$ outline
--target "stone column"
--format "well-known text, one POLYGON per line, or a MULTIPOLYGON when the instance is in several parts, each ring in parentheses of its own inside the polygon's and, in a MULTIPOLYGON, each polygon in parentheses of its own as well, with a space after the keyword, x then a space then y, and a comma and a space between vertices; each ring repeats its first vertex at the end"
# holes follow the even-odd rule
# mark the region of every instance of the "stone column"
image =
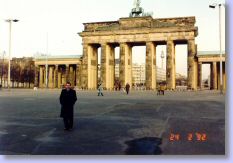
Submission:
POLYGON ((107 44, 102 44, 101 47, 102 47, 101 58, 101 76, 102 84, 103 88, 109 90, 113 89, 114 85, 113 78, 114 78, 113 74, 114 68, 114 52, 113 54, 114 48, 107 44))
POLYGON ((85 44, 83 44, 83 53, 82 68, 82 72, 81 77, 82 75, 81 82, 81 87, 84 89, 88 89, 89 87, 89 81, 88 79, 89 75, 88 70, 88 66, 90 66, 90 62, 91 63, 88 57, 88 49, 89 45, 85 44))
POLYGON ((69 73, 69 64, 66 64, 65 71, 66 82, 68 82, 69 81, 70 83, 70 79, 69 76, 70 78, 69 73))
POLYGON ((73 75, 73 65, 70 65, 69 70, 69 80, 72 86, 74 86, 74 83, 73 78, 74 80, 73 75))
POLYGON ((58 88, 58 65, 55 65, 54 74, 54 88, 58 88))
POLYGON ((51 66, 49 66, 48 70, 49 68, 49 75, 48 78, 49 76, 48 85, 49 88, 53 88, 53 67, 51 66))
POLYGON ((192 90, 196 90, 197 88, 196 72, 197 74, 196 69, 195 63, 196 61, 196 48, 194 39, 192 40, 188 40, 188 71, 187 86, 188 86, 187 88, 192 90))
POLYGON ((199 67, 197 53, 197 44, 195 44, 195 54, 194 61, 195 65, 194 63, 195 68, 194 71, 195 69, 194 75, 195 73, 194 77, 194 81, 195 83, 194 84, 196 88, 194 89, 197 90, 198 89, 199 77, 198 72, 199 74, 199 67))
POLYGON ((75 73, 76 83, 75 84, 78 88, 80 85, 80 80, 79 82, 80 77, 79 70, 79 66, 80 65, 76 64, 76 69, 75 73))
MULTIPOLYGON (((224 93, 226 90, 226 81, 227 83, 226 79, 225 64, 225 62, 223 62, 222 67, 223 65, 222 70, 222 87, 224 93)), ((215 63, 217 64, 216 68, 217 66, 217 89, 220 90, 221 89, 220 80, 220 62, 215 63)))
POLYGON ((132 89, 132 83, 133 85, 132 80, 132 69, 133 65, 132 60, 132 46, 130 45, 128 45, 129 50, 128 57, 128 68, 127 72, 128 70, 127 77, 127 84, 128 82, 130 86, 132 89))
POLYGON ((109 76, 110 80, 109 84, 110 84, 109 86, 111 90, 114 90, 115 76, 115 48, 112 44, 112 46, 110 46, 110 50, 109 63, 109 76))
POLYGON ((132 55, 130 55, 132 48, 126 43, 121 43, 120 46, 120 57, 119 74, 119 79, 122 86, 123 88, 128 82, 131 86, 132 84, 132 73, 129 72, 133 70, 131 69, 132 61, 132 55))
POLYGON ((154 42, 147 42, 146 45, 146 87, 148 90, 152 90, 156 89, 156 46, 152 43, 154 42))
POLYGON ((175 46, 173 41, 172 40, 168 40, 167 43, 167 65, 166 63, 167 71, 166 69, 167 73, 166 75, 167 85, 167 89, 174 90, 176 87, 176 79, 175 62, 175 46))
POLYGON ((213 63, 210 63, 210 90, 214 89, 213 88, 213 63))
POLYGON ((89 49, 89 53, 88 51, 89 55, 90 63, 88 71, 89 77, 88 76, 89 87, 87 88, 95 90, 96 88, 97 90, 98 74, 98 47, 96 46, 90 46, 89 49))
POLYGON ((40 71, 39 75, 40 73, 39 82, 39 87, 42 88, 43 88, 43 76, 44 78, 43 72, 43 68, 44 67, 40 66, 40 71))
POLYGON ((76 84, 76 75, 75 77, 76 73, 76 67, 77 66, 73 65, 73 74, 72 72, 73 80, 73 85, 75 88, 76 84))
POLYGON ((43 78, 43 84, 45 89, 46 87, 46 66, 44 66, 43 69, 43 73, 44 77, 43 78))
POLYGON ((101 78, 102 86, 104 89, 108 89, 109 79, 108 74, 109 76, 109 55, 110 51, 109 46, 108 44, 102 44, 101 47, 101 78))
POLYGON ((223 62, 223 90, 226 91, 226 81, 227 83, 226 78, 226 73, 225 66, 225 62, 223 62))
POLYGON ((62 67, 60 67, 60 71, 58 73, 58 88, 61 88, 62 80, 62 67))
POLYGON ((212 65, 212 69, 211 73, 213 74, 211 74, 212 80, 212 85, 213 83, 212 87, 213 85, 212 89, 217 90, 218 88, 218 77, 217 66, 217 62, 213 62, 212 65))
POLYGON ((98 71, 97 67, 98 65, 97 56, 98 52, 97 54, 98 47, 92 45, 84 44, 83 45, 83 56, 81 70, 81 87, 84 89, 96 89, 97 87, 97 81, 98 77, 96 76, 98 75, 97 71, 98 71))
MULTIPOLYGON (((35 70, 34 74, 35 76, 34 83, 34 87, 39 87, 39 66, 35 65, 35 70)), ((1 82, 1 84, 2 84, 2 83, 1 82)))
POLYGON ((199 89, 202 89, 202 63, 200 63, 202 62, 198 63, 198 85, 199 89))
MULTIPOLYGON (((217 90, 220 90, 220 86, 221 88, 220 83, 220 62, 216 62, 217 72, 217 90)), ((213 83, 214 83, 214 79, 213 78, 213 83)), ((214 89, 216 90, 215 87, 214 89)), ((214 66, 213 67, 214 69, 214 66)), ((213 71, 214 71, 214 70, 213 69, 213 71)), ((213 85, 214 85, 214 84, 213 84, 213 85)))

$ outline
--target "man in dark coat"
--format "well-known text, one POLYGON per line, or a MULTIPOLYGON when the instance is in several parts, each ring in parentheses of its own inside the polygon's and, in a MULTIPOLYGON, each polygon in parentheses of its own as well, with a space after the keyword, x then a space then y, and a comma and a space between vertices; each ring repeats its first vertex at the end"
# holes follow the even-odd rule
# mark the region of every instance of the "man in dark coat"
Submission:
POLYGON ((127 96, 129 94, 130 86, 127 82, 125 89, 126 87, 127 96))
POLYGON ((73 108, 75 103, 77 100, 76 91, 72 89, 71 88, 71 83, 69 82, 67 82, 65 86, 65 89, 63 89, 60 96, 61 112, 60 117, 63 118, 65 128, 63 129, 66 130, 72 130, 73 126, 73 120, 74 108, 73 108))

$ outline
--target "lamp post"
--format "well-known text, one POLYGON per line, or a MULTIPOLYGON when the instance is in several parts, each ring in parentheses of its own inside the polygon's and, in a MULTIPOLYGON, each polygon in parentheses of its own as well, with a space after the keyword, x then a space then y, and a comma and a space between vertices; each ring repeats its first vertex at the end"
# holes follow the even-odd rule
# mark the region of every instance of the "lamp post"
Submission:
POLYGON ((224 6, 225 8, 225 4, 219 4, 215 3, 211 5, 209 5, 209 8, 215 9, 217 5, 219 8, 219 38, 220 54, 220 94, 223 94, 223 71, 222 73, 223 69, 222 71, 223 68, 222 63, 223 65, 222 57, 223 53, 222 55, 222 29, 221 24, 222 26, 221 21, 222 21, 221 18, 222 14, 221 16, 221 7, 224 6))
POLYGON ((11 64, 10 66, 11 62, 10 59, 11 61, 11 34, 12 22, 17 22, 20 20, 14 19, 6 19, 8 20, 4 20, 8 23, 9 23, 9 51, 8 66, 8 81, 7 86, 8 84, 8 90, 10 87, 10 77, 11 73, 10 75, 11 68, 11 64))

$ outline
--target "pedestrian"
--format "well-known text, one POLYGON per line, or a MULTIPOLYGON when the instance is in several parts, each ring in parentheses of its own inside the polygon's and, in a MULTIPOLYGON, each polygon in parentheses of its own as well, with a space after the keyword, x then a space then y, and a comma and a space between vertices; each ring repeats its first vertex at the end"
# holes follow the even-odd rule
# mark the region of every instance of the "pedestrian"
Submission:
POLYGON ((125 89, 126 87, 127 96, 129 93, 130 87, 129 83, 127 83, 125 89))
POLYGON ((159 83, 159 85, 157 95, 162 95, 160 94, 164 95, 165 93, 165 84, 163 83, 159 83))
POLYGON ((61 110, 60 117, 63 118, 65 128, 63 129, 67 131, 68 131, 73 129, 73 125, 74 109, 74 104, 75 104, 77 100, 76 91, 71 88, 71 83, 69 82, 67 82, 65 86, 65 89, 62 90, 60 97, 61 110))
POLYGON ((117 91, 118 87, 118 83, 116 81, 114 85, 115 91, 117 91))
POLYGON ((99 85, 98 83, 98 96, 101 96, 99 95, 104 96, 102 90, 103 90, 101 82, 99 85))

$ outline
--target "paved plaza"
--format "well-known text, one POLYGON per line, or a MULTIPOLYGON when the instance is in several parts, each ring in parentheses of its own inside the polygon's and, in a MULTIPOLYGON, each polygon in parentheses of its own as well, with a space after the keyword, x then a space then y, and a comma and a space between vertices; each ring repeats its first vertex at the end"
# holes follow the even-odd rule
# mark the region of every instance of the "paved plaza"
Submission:
POLYGON ((40 90, 36 91, 30 90, 6 90, 4 89, 0 91, 0 154, 5 155, 17 154, 50 155, 104 155, 147 154, 152 155, 156 154, 163 155, 189 155, 193 154, 204 155, 221 155, 225 154, 225 96, 221 95, 215 91, 203 91, 193 92, 189 91, 181 92, 166 92, 164 96, 157 96, 155 91, 132 91, 129 96, 122 92, 104 92, 104 97, 97 97, 97 91, 77 91, 78 100, 75 106, 75 122, 73 131, 63 131, 63 121, 59 117, 60 111, 59 96, 61 90, 40 90))

